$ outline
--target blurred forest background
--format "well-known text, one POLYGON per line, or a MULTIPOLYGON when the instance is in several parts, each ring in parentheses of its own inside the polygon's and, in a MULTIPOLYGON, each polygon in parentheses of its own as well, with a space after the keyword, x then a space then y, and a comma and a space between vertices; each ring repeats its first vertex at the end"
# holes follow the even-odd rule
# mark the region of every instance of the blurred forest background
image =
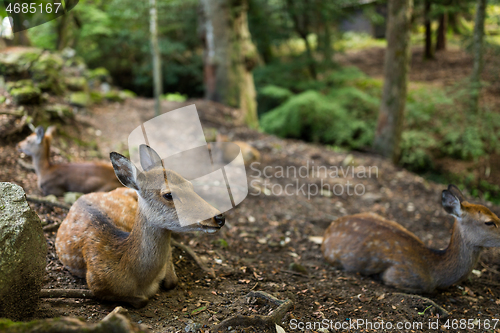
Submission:
MULTIPOLYGON (((248 125, 279 136, 326 144, 333 150, 355 150, 372 152, 384 87, 383 57, 387 42, 388 5, 386 1, 354 0, 322 1, 286 0, 157 0, 158 48, 162 64, 161 69, 162 99, 179 100, 203 97, 246 110, 248 125)), ((500 166, 500 0, 414 0, 410 18, 409 45, 412 57, 400 139, 395 142, 399 151, 394 162, 434 180, 462 184, 475 194, 500 203, 500 166), (480 52, 485 63, 480 85, 474 85, 474 52, 480 52), (484 9, 484 39, 478 41, 474 32, 482 5, 484 9)), ((150 17, 151 1, 121 0, 80 0, 77 6, 65 16, 17 34, 13 41, 4 35, 6 45, 29 45, 50 50, 74 49, 90 68, 105 68, 111 75, 115 84, 145 97, 153 96, 153 71, 150 17)))

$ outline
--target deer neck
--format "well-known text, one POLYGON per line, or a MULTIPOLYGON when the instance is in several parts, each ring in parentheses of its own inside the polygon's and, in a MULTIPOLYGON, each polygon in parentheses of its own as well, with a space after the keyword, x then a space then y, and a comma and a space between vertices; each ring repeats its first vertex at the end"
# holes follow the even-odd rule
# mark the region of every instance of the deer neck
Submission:
POLYGON ((455 221, 450 242, 446 249, 438 251, 434 251, 435 255, 431 261, 430 266, 434 274, 433 275, 437 288, 443 288, 449 286, 458 281, 464 278, 471 272, 479 257, 482 248, 468 243, 463 234, 457 221, 455 221))
POLYGON ((41 144, 43 145, 41 150, 40 153, 36 154, 32 156, 33 164, 35 171, 39 178, 46 174, 46 173, 49 169, 51 165, 49 158, 50 158, 50 145, 46 142, 45 141, 41 144))
POLYGON ((143 209, 144 199, 139 195, 139 206, 135 222, 132 230, 124 243, 124 249, 127 253, 124 257, 126 267, 133 267, 137 275, 145 283, 149 283, 149 280, 154 280, 161 271, 165 265, 169 256, 170 250, 171 231, 167 229, 158 227, 153 225, 149 222, 143 209))

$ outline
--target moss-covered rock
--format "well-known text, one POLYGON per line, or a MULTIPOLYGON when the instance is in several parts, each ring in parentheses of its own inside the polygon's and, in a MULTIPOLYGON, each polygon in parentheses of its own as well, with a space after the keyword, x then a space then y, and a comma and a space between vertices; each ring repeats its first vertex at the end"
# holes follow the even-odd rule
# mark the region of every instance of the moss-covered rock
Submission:
MULTIPOLYGON (((36 309, 38 297, 45 273, 47 246, 40 219, 27 203, 24 191, 20 186, 11 183, 1 182, 0 187, 0 307, 0 317, 5 317, 13 319, 19 319, 31 313, 36 309)), ((1 326, 0 331, 4 332, 1 326)))
POLYGON ((66 89, 60 74, 64 63, 63 58, 58 54, 54 54, 46 52, 36 61, 32 65, 30 70, 33 80, 37 83, 39 88, 43 91, 50 92, 57 95, 62 95, 66 89))
POLYGON ((33 87, 35 86, 34 82, 30 79, 23 79, 25 80, 20 80, 8 82, 6 85, 6 88, 8 92, 9 92, 14 89, 18 89, 27 86, 33 87))
POLYGON ((18 105, 23 105, 40 104, 41 100, 41 91, 38 87, 26 85, 19 88, 14 88, 10 90, 10 93, 13 98, 14 102, 18 105))
POLYGON ((15 51, 7 52, 0 53, 0 75, 4 75, 12 78, 18 76, 25 76, 32 63, 39 58, 43 51, 43 50, 35 48, 25 48, 23 49, 19 49, 15 51))
POLYGON ((128 90, 124 89, 125 90, 120 90, 120 92, 119 93, 122 99, 133 98, 137 96, 133 91, 128 90))
POLYGON ((98 104, 102 102, 104 98, 103 94, 100 92, 96 90, 92 90, 91 92, 90 90, 90 97, 92 102, 98 104))
POLYGON ((99 67, 88 71, 87 75, 89 80, 97 80, 101 82, 106 82, 111 83, 111 77, 108 70, 103 67, 99 67))
POLYGON ((105 93, 104 96, 105 99, 112 102, 122 102, 124 99, 122 95, 121 96, 120 91, 115 90, 111 90, 111 91, 105 93))
POLYGON ((52 104, 45 107, 44 111, 48 113, 51 119, 52 118, 58 118, 63 119, 69 117, 73 117, 74 115, 73 111, 72 110, 69 106, 62 104, 52 104))
POLYGON ((70 94, 69 99, 69 103, 72 105, 79 107, 87 107, 89 106, 91 101, 90 98, 89 94, 85 92, 75 92, 70 94))
POLYGON ((66 77, 64 81, 68 89, 74 91, 84 91, 88 90, 88 85, 87 81, 85 77, 66 77))

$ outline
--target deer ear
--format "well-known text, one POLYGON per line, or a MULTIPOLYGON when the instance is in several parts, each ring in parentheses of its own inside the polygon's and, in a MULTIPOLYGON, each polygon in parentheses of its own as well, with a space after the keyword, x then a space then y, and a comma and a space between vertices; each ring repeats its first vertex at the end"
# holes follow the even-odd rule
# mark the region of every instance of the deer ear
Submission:
POLYGON ((150 146, 143 144, 141 144, 139 148, 140 162, 142 167, 144 171, 146 171, 150 170, 156 166, 162 165, 161 164, 161 158, 154 149, 153 150, 150 146))
POLYGON ((459 198, 456 197, 451 191, 447 190, 443 190, 442 195, 442 205, 446 212, 457 217, 461 217, 462 213, 461 208, 461 204, 459 198))
POLYGON ((114 169, 116 175, 119 181, 125 186, 139 191, 139 187, 137 184, 137 170, 135 166, 131 162, 131 161, 124 156, 116 152, 110 152, 110 159, 114 169))
POLYGON ((460 202, 461 203, 464 201, 466 201, 465 198, 460 190, 455 185, 451 184, 448 187, 448 191, 450 191, 460 202))
POLYGON ((47 129, 45 134, 48 136, 49 136, 53 137, 52 136, 55 132, 57 130, 56 126, 52 125, 53 126, 49 126, 47 129))
POLYGON ((36 142, 37 144, 41 144, 43 140, 45 131, 44 130, 43 126, 38 126, 35 131, 36 135, 36 142))

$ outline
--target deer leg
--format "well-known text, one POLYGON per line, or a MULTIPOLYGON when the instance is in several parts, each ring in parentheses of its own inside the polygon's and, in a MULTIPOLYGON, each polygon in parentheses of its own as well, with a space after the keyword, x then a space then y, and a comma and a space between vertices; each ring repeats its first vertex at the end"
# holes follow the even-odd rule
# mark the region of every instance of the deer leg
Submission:
POLYGON ((174 289, 178 282, 178 277, 176 276, 174 264, 173 265, 171 246, 169 245, 166 264, 165 265, 165 276, 162 283, 163 287, 167 290, 174 289))

